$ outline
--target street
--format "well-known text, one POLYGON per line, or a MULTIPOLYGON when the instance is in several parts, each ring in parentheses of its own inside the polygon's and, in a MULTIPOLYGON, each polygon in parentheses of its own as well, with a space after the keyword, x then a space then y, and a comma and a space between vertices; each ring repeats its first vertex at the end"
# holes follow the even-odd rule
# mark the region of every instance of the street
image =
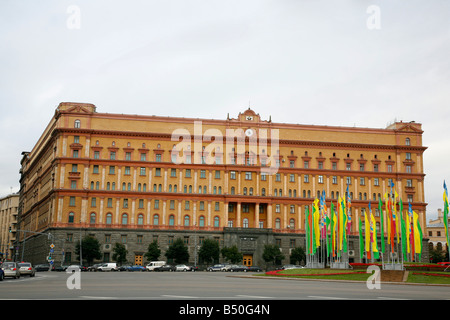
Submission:
POLYGON ((343 282, 261 278, 251 278, 252 274, 245 273, 205 272, 84 272, 80 273, 52 272, 38 272, 34 278, 23 276, 19 279, 6 278, 0 284, 0 299, 50 299, 113 300, 118 299, 125 300, 201 300, 258 300, 262 301, 283 300, 414 300, 441 300, 450 298, 450 286, 427 286, 388 284, 382 283, 380 289, 368 289, 365 282, 343 282))

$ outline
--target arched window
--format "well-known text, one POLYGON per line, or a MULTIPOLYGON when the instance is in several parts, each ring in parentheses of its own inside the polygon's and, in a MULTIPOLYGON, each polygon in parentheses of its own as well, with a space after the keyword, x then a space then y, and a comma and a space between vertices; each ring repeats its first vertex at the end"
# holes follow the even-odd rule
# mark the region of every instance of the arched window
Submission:
POLYGON ((96 215, 93 211, 90 215, 90 224, 95 224, 96 222, 96 215))
POLYGON ((189 215, 186 215, 184 218, 184 226, 189 226, 190 224, 190 219, 189 215))
POLYGON ((244 218, 243 221, 243 228, 248 228, 249 226, 249 222, 248 218, 244 218))
POLYGON ((143 214, 139 214, 138 217, 138 225, 143 225, 144 223, 144 218, 143 214))
POLYGON ((288 225, 290 225, 290 229, 293 230, 295 229, 295 219, 291 218, 290 220, 290 224, 288 225))
POLYGON ((122 225, 127 225, 128 223, 128 216, 125 212, 122 216, 122 225))
POLYGON ((74 214, 75 213, 71 212, 70 211, 68 219, 68 223, 74 223, 74 214))
POLYGON ((199 227, 204 227, 205 225, 205 218, 204 216, 200 216, 199 221, 199 227))
POLYGON ((220 225, 220 218, 217 216, 215 216, 214 219, 214 227, 219 227, 220 225))
POLYGON ((107 213, 106 218, 106 224, 112 224, 112 213, 107 213))
POLYGON ((159 215, 157 214, 156 213, 153 217, 153 225, 157 225, 155 226, 159 225, 159 215))
POLYGON ((175 220, 175 216, 174 215, 170 215, 169 218, 169 226, 174 226, 175 222, 174 224, 175 220))
POLYGON ((281 227, 281 221, 278 217, 275 221, 275 227, 276 229, 280 229, 281 227))
POLYGON ((81 128, 81 121, 77 119, 77 120, 74 121, 74 128, 81 128))

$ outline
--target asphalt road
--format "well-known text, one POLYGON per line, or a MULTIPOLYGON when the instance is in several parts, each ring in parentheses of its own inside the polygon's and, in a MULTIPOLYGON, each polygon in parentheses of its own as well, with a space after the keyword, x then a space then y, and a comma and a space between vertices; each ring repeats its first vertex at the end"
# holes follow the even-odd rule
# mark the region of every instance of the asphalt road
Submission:
POLYGON ((380 289, 368 289, 365 282, 354 283, 330 281, 324 281, 253 278, 248 273, 200 272, 166 272, 162 273, 150 272, 82 272, 77 275, 63 272, 38 272, 35 277, 31 278, 27 276, 16 279, 6 278, 0 284, 0 299, 30 299, 53 300, 57 299, 106 300, 176 300, 191 301, 214 300, 257 300, 261 302, 279 300, 430 300, 450 300, 450 286, 426 286, 389 284, 381 283, 380 289))

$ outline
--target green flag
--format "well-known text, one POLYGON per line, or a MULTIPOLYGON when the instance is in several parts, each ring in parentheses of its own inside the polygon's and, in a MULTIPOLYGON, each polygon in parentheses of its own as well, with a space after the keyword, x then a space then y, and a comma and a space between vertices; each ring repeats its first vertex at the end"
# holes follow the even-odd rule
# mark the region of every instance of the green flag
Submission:
POLYGON ((380 215, 381 221, 380 220, 381 232, 381 253, 383 254, 385 250, 384 233, 384 215, 382 207, 382 203, 381 198, 379 198, 379 202, 378 207, 380 215))

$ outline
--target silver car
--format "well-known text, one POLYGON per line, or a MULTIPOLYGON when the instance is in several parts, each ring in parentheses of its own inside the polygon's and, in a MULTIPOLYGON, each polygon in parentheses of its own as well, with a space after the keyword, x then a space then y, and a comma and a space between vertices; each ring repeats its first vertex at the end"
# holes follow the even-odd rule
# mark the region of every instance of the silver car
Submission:
POLYGON ((5 262, 2 264, 2 268, 4 272, 4 275, 5 277, 9 277, 20 278, 20 269, 17 263, 15 262, 5 262))
POLYGON ((35 269, 30 262, 21 262, 19 263, 18 263, 20 275, 29 275, 30 277, 34 277, 35 275, 35 269))

